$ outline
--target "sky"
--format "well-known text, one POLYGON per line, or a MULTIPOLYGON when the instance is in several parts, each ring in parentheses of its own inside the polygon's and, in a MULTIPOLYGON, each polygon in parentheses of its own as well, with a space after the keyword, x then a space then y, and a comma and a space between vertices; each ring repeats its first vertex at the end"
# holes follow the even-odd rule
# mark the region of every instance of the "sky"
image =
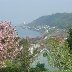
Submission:
POLYGON ((0 21, 3 20, 10 20, 12 23, 17 25, 23 23, 25 21, 27 23, 28 23, 40 17, 45 15, 49 15, 57 13, 65 13, 63 12, 71 13, 72 11, 72 0, 0 0, 0 21))

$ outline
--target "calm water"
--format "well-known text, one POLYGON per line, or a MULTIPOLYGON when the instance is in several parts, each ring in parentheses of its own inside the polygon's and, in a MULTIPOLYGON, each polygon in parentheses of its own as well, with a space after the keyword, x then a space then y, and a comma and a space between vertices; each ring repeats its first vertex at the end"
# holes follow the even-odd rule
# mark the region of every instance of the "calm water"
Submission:
POLYGON ((19 36, 22 37, 26 38, 26 36, 30 36, 28 37, 33 38, 40 36, 41 34, 41 33, 28 29, 23 29, 20 27, 16 27, 16 31, 17 30, 19 36))

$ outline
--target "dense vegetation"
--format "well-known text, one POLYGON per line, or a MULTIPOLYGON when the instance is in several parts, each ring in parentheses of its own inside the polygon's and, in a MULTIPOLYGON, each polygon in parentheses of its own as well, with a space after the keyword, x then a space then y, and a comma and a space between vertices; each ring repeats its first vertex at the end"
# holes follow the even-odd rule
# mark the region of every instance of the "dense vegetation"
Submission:
POLYGON ((50 65, 55 66, 53 67, 57 67, 61 72, 61 70, 69 72, 70 71, 71 72, 72 70, 72 28, 70 28, 68 32, 69 35, 68 36, 67 40, 62 41, 59 39, 55 37, 54 38, 50 38, 46 40, 46 44, 50 49, 49 48, 50 52, 50 54, 51 58, 50 56, 49 61, 50 65))
POLYGON ((68 44, 68 46, 70 49, 70 53, 72 53, 72 28, 70 28, 68 32, 69 35, 67 40, 68 44))
POLYGON ((0 27, 0 72, 30 72, 31 68, 30 67, 30 63, 32 63, 33 57, 37 54, 37 50, 35 50, 35 51, 32 55, 29 49, 30 45, 30 44, 27 39, 22 38, 18 37, 18 34, 17 34, 15 29, 12 27, 10 22, 8 22, 4 21, 6 22, 1 22, 0 27))
POLYGON ((0 72, 72 72, 72 28, 69 29, 68 34, 67 40, 66 40, 59 38, 54 37, 50 37, 47 39, 43 40, 43 41, 46 46, 47 47, 48 47, 50 54, 49 52, 50 57, 46 54, 48 53, 44 54, 44 56, 48 56, 49 62, 50 65, 54 67, 56 67, 59 69, 55 71, 49 71, 49 70, 45 68, 44 64, 42 64, 38 63, 35 68, 30 67, 30 65, 33 61, 34 60, 34 56, 40 52, 37 50, 34 51, 33 54, 31 53, 29 49, 30 47, 30 41, 29 43, 28 39, 26 39, 18 37, 18 36, 15 29, 11 27, 13 26, 10 25, 10 22, 2 22, 0 25, 0 72))

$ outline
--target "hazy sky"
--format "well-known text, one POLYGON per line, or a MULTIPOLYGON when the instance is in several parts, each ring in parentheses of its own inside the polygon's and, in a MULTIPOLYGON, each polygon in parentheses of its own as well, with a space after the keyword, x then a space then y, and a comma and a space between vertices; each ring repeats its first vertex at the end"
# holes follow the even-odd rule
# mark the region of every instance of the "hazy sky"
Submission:
POLYGON ((53 13, 57 13, 61 12, 59 13, 66 12, 72 12, 72 0, 0 0, 0 20, 11 20, 13 24, 14 23, 15 24, 19 24, 25 21, 27 22, 25 23, 32 22, 30 21, 34 20, 39 17, 44 15, 48 15, 53 13))

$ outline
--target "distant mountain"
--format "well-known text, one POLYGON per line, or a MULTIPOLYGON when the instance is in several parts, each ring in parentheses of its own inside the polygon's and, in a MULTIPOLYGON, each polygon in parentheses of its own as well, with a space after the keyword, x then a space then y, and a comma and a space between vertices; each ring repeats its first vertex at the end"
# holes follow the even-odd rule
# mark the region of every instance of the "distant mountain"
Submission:
POLYGON ((48 25, 52 27, 55 26, 59 28, 64 28, 69 26, 72 25, 72 13, 58 13, 54 14, 45 16, 43 16, 35 20, 28 24, 29 26, 33 27, 37 26, 48 25))

